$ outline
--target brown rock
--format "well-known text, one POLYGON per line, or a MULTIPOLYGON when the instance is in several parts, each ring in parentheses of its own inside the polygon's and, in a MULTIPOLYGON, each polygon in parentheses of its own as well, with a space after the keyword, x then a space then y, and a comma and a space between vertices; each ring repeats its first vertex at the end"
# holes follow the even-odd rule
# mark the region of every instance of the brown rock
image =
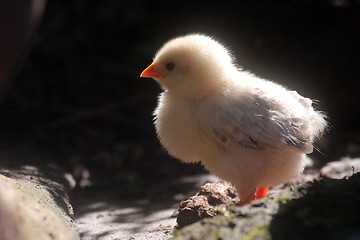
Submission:
POLYGON ((219 206, 224 205, 231 202, 238 203, 239 199, 237 195, 235 187, 224 181, 220 181, 213 183, 208 183, 201 187, 200 186, 199 192, 195 195, 186 200, 181 202, 178 208, 179 213, 177 220, 178 228, 181 228, 185 226, 193 223, 205 218, 212 217, 217 215, 219 206))

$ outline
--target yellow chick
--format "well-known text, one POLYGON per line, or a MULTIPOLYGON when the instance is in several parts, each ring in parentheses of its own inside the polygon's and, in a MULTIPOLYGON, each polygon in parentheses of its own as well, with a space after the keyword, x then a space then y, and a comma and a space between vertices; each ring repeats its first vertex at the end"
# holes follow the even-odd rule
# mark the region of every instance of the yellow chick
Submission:
POLYGON ((154 113, 156 130, 160 141, 170 154, 184 162, 188 163, 201 161, 205 168, 219 177, 233 184, 237 189, 240 199, 240 205, 250 202, 256 193, 255 199, 265 197, 269 186, 275 185, 299 174, 304 168, 305 155, 313 151, 313 141, 323 133, 327 125, 324 114, 313 109, 311 100, 301 96, 295 91, 290 91, 275 83, 257 77, 241 70, 235 65, 233 59, 226 48, 210 37, 198 34, 192 34, 169 40, 157 53, 152 64, 141 73, 140 77, 153 78, 161 84, 164 90, 160 95, 158 105, 154 113))

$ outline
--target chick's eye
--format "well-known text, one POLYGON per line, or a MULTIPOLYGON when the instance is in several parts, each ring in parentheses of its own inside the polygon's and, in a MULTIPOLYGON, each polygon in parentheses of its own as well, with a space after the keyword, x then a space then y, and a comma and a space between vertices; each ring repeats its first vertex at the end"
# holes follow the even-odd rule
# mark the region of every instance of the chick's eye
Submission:
POLYGON ((170 71, 174 69, 175 68, 175 64, 171 62, 167 63, 166 62, 165 68, 170 71))

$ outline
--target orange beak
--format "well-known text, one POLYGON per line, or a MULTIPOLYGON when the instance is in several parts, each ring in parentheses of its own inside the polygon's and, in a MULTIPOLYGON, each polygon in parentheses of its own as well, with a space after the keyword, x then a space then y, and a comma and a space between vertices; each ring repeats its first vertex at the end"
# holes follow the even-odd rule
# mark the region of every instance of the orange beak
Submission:
POLYGON ((140 77, 150 78, 154 78, 155 79, 163 76, 163 74, 158 70, 157 66, 154 61, 153 63, 144 70, 140 75, 140 77))

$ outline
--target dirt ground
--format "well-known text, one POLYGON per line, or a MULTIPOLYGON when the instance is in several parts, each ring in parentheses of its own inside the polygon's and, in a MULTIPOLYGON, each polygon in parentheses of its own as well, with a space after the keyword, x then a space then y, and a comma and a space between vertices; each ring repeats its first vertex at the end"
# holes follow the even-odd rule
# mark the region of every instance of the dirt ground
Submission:
POLYGON ((178 180, 178 183, 167 182, 171 187, 176 188, 176 184, 186 183, 189 186, 185 192, 170 191, 169 194, 164 193, 162 196, 154 196, 154 199, 143 197, 132 199, 127 199, 114 191, 103 186, 76 191, 71 194, 71 201, 73 205, 75 214, 74 219, 79 229, 80 234, 83 240, 132 239, 144 240, 149 239, 168 239, 172 236, 174 228, 176 224, 176 212, 179 202, 197 191, 199 187, 207 182, 214 182, 217 178, 209 174, 202 173, 194 176, 189 176, 178 180))
MULTIPOLYGON (((184 176, 176 181, 167 181, 156 187, 172 189, 166 194, 149 197, 139 197, 126 199, 124 195, 119 194, 110 189, 103 186, 99 186, 76 191, 71 194, 71 199, 75 212, 74 218, 79 230, 82 239, 86 240, 125 239, 168 239, 174 236, 176 223, 177 209, 181 200, 183 200, 197 192, 199 187, 208 182, 215 182, 219 179, 209 173, 201 173, 190 176, 184 176), (174 189, 179 189, 179 184, 186 184, 187 188, 182 188, 181 192, 174 189)), ((271 188, 268 195, 272 196, 275 193, 288 191, 295 186, 300 186, 306 182, 322 179, 321 177, 337 179, 341 179, 352 175, 360 170, 360 159, 343 158, 338 161, 332 162, 319 169, 314 168, 312 161, 309 161, 309 165, 305 173, 298 177, 290 180, 287 183, 271 188)))

